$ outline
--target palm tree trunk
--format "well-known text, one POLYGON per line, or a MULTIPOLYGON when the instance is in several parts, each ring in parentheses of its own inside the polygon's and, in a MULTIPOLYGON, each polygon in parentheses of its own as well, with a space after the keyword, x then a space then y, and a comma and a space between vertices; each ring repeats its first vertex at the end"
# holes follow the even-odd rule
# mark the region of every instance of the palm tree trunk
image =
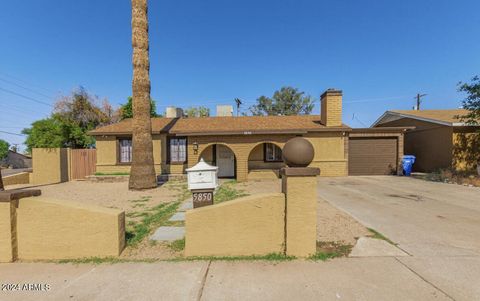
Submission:
POLYGON ((4 187, 1 171, 1 166, 0 168, 0 191, 4 191, 4 187))
POLYGON ((149 48, 148 29, 147 6, 147 0, 132 0, 132 22, 133 74, 132 88, 133 96, 133 126, 132 149, 133 155, 129 183, 129 188, 134 190, 149 189, 157 186, 157 181, 154 167, 150 112, 150 90, 149 67, 149 48))

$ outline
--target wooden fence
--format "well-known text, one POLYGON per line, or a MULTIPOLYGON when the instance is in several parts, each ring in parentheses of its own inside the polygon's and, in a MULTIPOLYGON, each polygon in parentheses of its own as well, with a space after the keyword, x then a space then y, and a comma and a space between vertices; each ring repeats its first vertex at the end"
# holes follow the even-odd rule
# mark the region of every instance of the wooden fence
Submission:
POLYGON ((83 179, 87 176, 95 174, 96 170, 96 149, 71 149, 71 180, 83 179))

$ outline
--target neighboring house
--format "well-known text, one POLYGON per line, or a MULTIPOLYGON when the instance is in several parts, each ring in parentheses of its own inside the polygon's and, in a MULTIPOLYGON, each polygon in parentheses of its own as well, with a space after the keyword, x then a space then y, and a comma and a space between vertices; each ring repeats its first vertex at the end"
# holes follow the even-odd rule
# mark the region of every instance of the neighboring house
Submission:
POLYGON ((28 156, 21 154, 11 150, 9 150, 6 158, 1 161, 2 165, 11 167, 15 169, 22 168, 32 168, 32 158, 28 156))
MULTIPOLYGON (((284 166, 281 149, 286 142, 293 137, 302 136, 311 142, 315 150, 315 156, 310 166, 320 167, 322 176, 345 176, 349 174, 348 160, 349 138, 350 133, 358 139, 367 139, 374 136, 391 139, 394 143, 388 146, 394 156, 375 165, 375 160, 382 160, 381 156, 368 155, 374 168, 365 165, 361 171, 357 170, 355 174, 388 174, 397 172, 403 148, 403 129, 366 129, 365 132, 354 131, 342 122, 342 91, 330 89, 321 95, 321 115, 285 116, 244 116, 240 117, 226 116, 219 117, 185 118, 178 116, 169 119, 168 109, 166 118, 152 118, 153 149, 155 169, 158 174, 183 174, 186 168, 193 166, 203 157, 206 162, 219 166, 218 177, 235 178, 240 181, 277 175, 280 168, 284 166)), ((98 128, 89 133, 96 137, 97 159, 97 172, 106 173, 129 172, 132 156, 132 120, 125 120, 118 123, 98 128)), ((179 110, 169 110, 174 113, 179 110)))
POLYGON ((461 109, 452 109, 450 110, 423 110, 389 111, 385 112, 372 126, 373 128, 390 127, 415 127, 405 134, 404 147, 405 154, 416 155, 416 160, 414 166, 414 171, 429 172, 445 168, 452 168, 458 171, 470 171, 475 169, 477 162, 480 158, 480 138, 479 136, 480 126, 469 126, 456 117, 466 115, 468 111, 461 109))

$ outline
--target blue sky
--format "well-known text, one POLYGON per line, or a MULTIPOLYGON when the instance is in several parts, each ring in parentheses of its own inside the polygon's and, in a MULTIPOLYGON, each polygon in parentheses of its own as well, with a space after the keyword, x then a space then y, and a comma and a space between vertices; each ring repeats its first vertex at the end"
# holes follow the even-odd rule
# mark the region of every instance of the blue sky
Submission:
MULTIPOLYGON (((378 1, 260 0, 227 1, 223 0, 157 0, 149 2, 152 96, 158 103, 158 111, 164 111, 166 105, 188 106, 205 104, 214 109, 215 104, 229 104, 237 96, 250 106, 259 95, 270 95, 284 84, 296 87, 317 99, 315 114, 319 112, 318 97, 326 89, 332 87, 344 90, 344 122, 354 127, 368 126, 387 109, 411 109, 416 92, 427 93, 423 105, 425 109, 458 107, 463 96, 456 91, 456 84, 480 73, 480 1, 410 0, 399 1, 387 0, 378 1)), ((115 105, 122 103, 131 93, 131 62, 130 1, 123 0, 81 1, 54 0, 44 1, 25 0, 21 1, 4 1, 0 14, 0 124, 0 131, 18 133, 34 120, 48 116, 55 100, 81 85, 91 93, 110 100, 115 105)), ((0 133, 0 138, 13 143, 23 143, 24 137, 0 133)))

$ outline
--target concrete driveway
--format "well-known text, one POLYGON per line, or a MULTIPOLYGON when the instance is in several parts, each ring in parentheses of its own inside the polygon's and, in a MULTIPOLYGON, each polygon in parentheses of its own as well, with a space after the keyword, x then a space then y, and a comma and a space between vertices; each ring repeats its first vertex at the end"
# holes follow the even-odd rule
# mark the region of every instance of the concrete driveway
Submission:
POLYGON ((398 244, 399 248, 411 255, 407 257, 398 257, 397 260, 430 283, 455 299, 480 300, 480 188, 438 183, 403 177, 371 177, 320 178, 318 190, 320 196, 338 208, 344 210, 365 225, 380 232, 398 244))

